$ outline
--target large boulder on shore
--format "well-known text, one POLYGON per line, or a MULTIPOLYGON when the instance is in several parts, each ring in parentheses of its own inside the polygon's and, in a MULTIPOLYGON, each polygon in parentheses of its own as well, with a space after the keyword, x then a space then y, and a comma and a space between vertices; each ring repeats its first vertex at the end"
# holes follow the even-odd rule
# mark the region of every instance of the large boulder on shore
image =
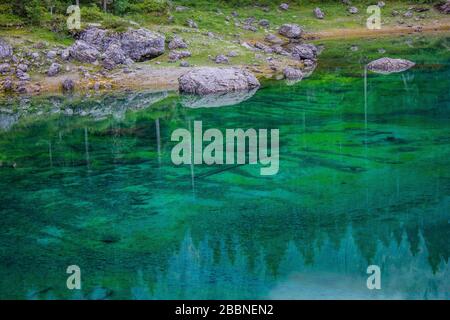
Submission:
POLYGON ((205 67, 194 69, 184 74, 178 79, 180 92, 202 95, 223 92, 231 92, 245 90, 249 90, 257 88, 261 85, 253 74, 243 69, 233 67, 227 68, 205 67))
POLYGON ((12 56, 13 52, 13 50, 11 46, 6 42, 2 39, 0 39, 0 59, 8 58, 8 57, 12 56))
POLYGON ((279 34, 288 38, 293 39, 299 38, 302 34, 303 32, 302 28, 299 25, 295 24, 285 24, 281 26, 278 31, 279 34))
POLYGON ((110 68, 117 64, 123 64, 129 59, 136 61, 142 61, 154 58, 164 53, 165 47, 165 38, 164 36, 144 28, 138 29, 129 29, 125 32, 119 33, 106 30, 95 27, 92 27, 80 32, 78 41, 69 48, 72 57, 82 62, 93 62, 101 55, 104 60, 104 65, 110 68))
POLYGON ((291 48, 291 53, 293 58, 300 60, 308 59, 312 60, 316 59, 317 55, 317 47, 316 47, 312 44, 299 44, 301 45, 296 45, 291 48))
POLYGON ((131 29, 121 35, 121 43, 122 49, 129 57, 135 61, 142 61, 154 58, 163 54, 165 49, 165 37, 159 34, 143 28, 135 30, 131 29))
POLYGON ((70 56, 76 60, 77 60, 84 63, 92 63, 96 61, 100 56, 100 52, 97 49, 97 48, 89 44, 82 40, 77 40, 69 49, 70 56))
POLYGON ((448 0, 444 3, 438 3, 435 7, 438 11, 444 14, 450 14, 450 0, 448 0))
POLYGON ((415 63, 411 61, 403 59, 396 59, 385 57, 373 61, 368 64, 367 69, 377 73, 386 74, 400 72, 407 70, 415 65, 415 63))

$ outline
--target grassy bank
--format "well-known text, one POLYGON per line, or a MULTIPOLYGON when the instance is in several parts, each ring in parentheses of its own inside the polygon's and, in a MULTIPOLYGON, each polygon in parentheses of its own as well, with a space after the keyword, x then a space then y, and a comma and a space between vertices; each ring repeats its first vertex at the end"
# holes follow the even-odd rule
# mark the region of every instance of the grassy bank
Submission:
MULTIPOLYGON (((214 4, 204 1, 177 1, 164 9, 151 12, 128 13, 118 16, 103 12, 96 7, 82 5, 81 20, 83 27, 93 22, 109 29, 122 30, 128 27, 143 27, 165 34, 168 41, 176 35, 182 37, 189 45, 188 50, 192 53, 191 57, 184 59, 192 66, 216 65, 211 58, 234 50, 238 55, 230 59, 230 64, 245 66, 260 76, 267 76, 271 71, 268 59, 272 55, 250 51, 241 44, 245 42, 252 43, 263 40, 268 33, 276 34, 279 26, 285 23, 296 23, 304 27, 307 36, 310 40, 335 39, 337 45, 342 39, 370 37, 374 47, 383 47, 383 40, 377 36, 385 35, 415 33, 416 28, 421 27, 425 32, 437 30, 450 31, 450 20, 448 16, 440 13, 430 4, 420 4, 415 1, 389 1, 381 10, 382 29, 378 31, 368 30, 365 25, 369 15, 366 11, 368 5, 375 3, 374 1, 359 1, 353 5, 359 9, 357 14, 348 13, 348 7, 339 1, 322 3, 315 1, 290 3, 289 11, 279 9, 278 4, 270 3, 260 6, 251 5, 245 6, 233 6, 220 3, 214 4), (256 29, 252 31, 243 29, 247 18, 254 18, 256 29), (313 11, 318 5, 326 16, 321 20, 314 16, 313 11), (186 22, 190 18, 198 24, 198 29, 187 27, 186 22), (269 21, 269 27, 262 27, 257 24, 262 18, 269 21), (403 16, 408 11, 413 12, 411 17, 403 16), (180 5, 187 5, 181 10, 176 7, 180 5), (426 11, 416 10, 417 8, 426 9, 426 11), (393 12, 397 13, 394 17, 393 12)), ((17 47, 31 47, 35 52, 37 43, 44 43, 42 51, 45 52, 53 47, 66 47, 74 41, 72 36, 60 21, 57 29, 48 25, 34 25, 19 23, 14 26, 0 28, 0 35, 17 47)), ((169 62, 167 50, 166 53, 153 60, 137 64, 145 68, 178 68, 178 63, 169 62)), ((94 73, 100 70, 101 66, 83 65, 94 73)), ((289 64, 293 62, 281 56, 275 56, 282 63, 289 64)), ((44 75, 37 73, 31 75, 37 80, 44 75)), ((71 61, 74 68, 82 65, 77 62, 71 61)), ((333 50, 333 46, 327 45, 327 50, 333 50)), ((167 74, 178 74, 175 72, 167 72, 167 74)), ((60 83, 55 81, 57 87, 60 83)), ((344 50, 343 55, 348 54, 344 50)))

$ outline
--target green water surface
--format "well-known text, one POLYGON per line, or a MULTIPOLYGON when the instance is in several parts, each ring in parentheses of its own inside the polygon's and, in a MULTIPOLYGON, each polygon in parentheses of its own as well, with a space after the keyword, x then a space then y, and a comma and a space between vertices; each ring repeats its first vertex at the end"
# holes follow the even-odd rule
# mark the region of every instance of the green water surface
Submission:
POLYGON ((173 93, 130 92, 86 97, 61 97, 10 98, 2 103, 0 137, 0 299, 268 299, 345 298, 448 299, 450 292, 449 246, 450 152, 450 38, 402 37, 375 43, 371 40, 360 40, 353 43, 326 43, 317 71, 308 79, 290 86, 283 82, 268 82, 250 98, 236 105, 213 108, 185 108, 182 98, 173 93), (280 129, 280 170, 275 176, 260 176, 260 165, 175 166, 171 160, 171 133, 178 128, 191 129, 195 120, 202 120, 204 128, 280 129), (387 56, 412 59, 417 66, 405 72, 391 75, 364 74, 364 64, 371 59, 387 56), (81 267, 82 290, 68 290, 66 269, 70 264, 81 267), (369 290, 366 285, 368 265, 378 265, 381 270, 381 290, 369 290), (350 45, 358 45, 359 51, 349 51, 350 45), (386 54, 378 53, 379 46, 385 46, 386 54))

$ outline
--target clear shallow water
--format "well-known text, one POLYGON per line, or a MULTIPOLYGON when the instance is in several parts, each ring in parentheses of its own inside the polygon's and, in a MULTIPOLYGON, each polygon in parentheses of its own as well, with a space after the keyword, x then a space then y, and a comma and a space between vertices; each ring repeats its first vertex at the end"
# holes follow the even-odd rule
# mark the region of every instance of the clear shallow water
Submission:
POLYGON ((332 52, 322 58, 318 69, 309 80, 290 86, 280 82, 269 83, 249 99, 234 106, 192 109, 183 107, 183 99, 168 93, 134 93, 86 98, 35 98, 10 107, 16 111, 3 114, 0 138, 0 220, 0 298, 39 299, 65 298, 156 299, 239 299, 250 298, 291 299, 314 298, 449 298, 449 243, 450 147, 449 142, 450 73, 449 54, 441 44, 421 45, 420 39, 398 48, 402 56, 418 62, 418 66, 402 74, 382 75, 369 74, 365 91, 363 64, 367 55, 363 50, 373 51, 369 42, 358 43, 362 48, 357 52, 336 56, 332 52), (280 132, 280 172, 274 176, 260 176, 258 165, 208 167, 204 165, 176 167, 170 160, 172 130, 190 127, 195 120, 202 120, 204 128, 278 128, 280 132), (81 267, 83 289, 75 293, 66 289, 66 267, 73 264, 81 267), (366 286, 366 269, 369 264, 379 265, 382 272, 382 290, 369 291, 366 286), (51 113, 20 118, 17 114, 25 105, 51 113))

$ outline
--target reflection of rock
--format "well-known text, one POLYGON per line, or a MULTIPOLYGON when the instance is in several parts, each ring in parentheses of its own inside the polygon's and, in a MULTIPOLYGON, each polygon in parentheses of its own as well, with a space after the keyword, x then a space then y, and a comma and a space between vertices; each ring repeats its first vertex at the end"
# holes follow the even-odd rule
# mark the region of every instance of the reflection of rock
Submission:
POLYGON ((258 89, 254 89, 249 91, 238 91, 225 93, 221 93, 209 94, 201 96, 195 95, 183 95, 181 103, 184 107, 193 108, 206 108, 221 107, 226 106, 235 105, 247 100, 253 96, 258 89))
POLYGON ((239 68, 225 68, 203 67, 194 69, 186 73, 179 78, 179 88, 181 92, 204 95, 207 94, 222 92, 229 92, 254 89, 260 86, 259 82, 254 75, 247 71, 239 68))
POLYGON ((295 68, 289 67, 288 67, 283 70, 283 73, 286 79, 291 80, 300 80, 303 78, 303 74, 301 70, 295 68))
MULTIPOLYGON (((162 100, 168 96, 167 91, 161 92, 149 92, 110 94, 95 97, 65 96, 46 97, 45 104, 42 100, 36 99, 31 99, 24 97, 17 97, 17 100, 5 99, 0 100, 0 110, 12 110, 12 106, 18 105, 17 111, 6 111, 0 112, 0 130, 10 130, 12 126, 23 118, 34 115, 38 113, 40 117, 52 114, 62 114, 68 116, 75 116, 90 117, 96 120, 101 120, 111 116, 117 119, 122 119, 128 110, 138 110, 146 108, 162 100)), ((73 80, 66 79, 68 82, 73 80)))
POLYGON ((124 95, 106 95, 102 100, 93 100, 89 98, 81 102, 76 100, 76 107, 72 107, 70 104, 66 107, 72 110, 74 115, 93 117, 94 119, 99 120, 103 119, 111 115, 117 119, 122 119, 128 110, 137 110, 146 108, 155 103, 167 97, 167 91, 162 92, 132 93, 124 95))
POLYGON ((18 114, 12 114, 4 113, 0 113, 0 130, 8 131, 18 120, 18 114))
POLYGON ((402 72, 409 69, 415 65, 415 63, 408 60, 402 59, 395 59, 384 57, 371 62, 367 65, 367 69, 377 73, 386 74, 398 72, 402 72))

